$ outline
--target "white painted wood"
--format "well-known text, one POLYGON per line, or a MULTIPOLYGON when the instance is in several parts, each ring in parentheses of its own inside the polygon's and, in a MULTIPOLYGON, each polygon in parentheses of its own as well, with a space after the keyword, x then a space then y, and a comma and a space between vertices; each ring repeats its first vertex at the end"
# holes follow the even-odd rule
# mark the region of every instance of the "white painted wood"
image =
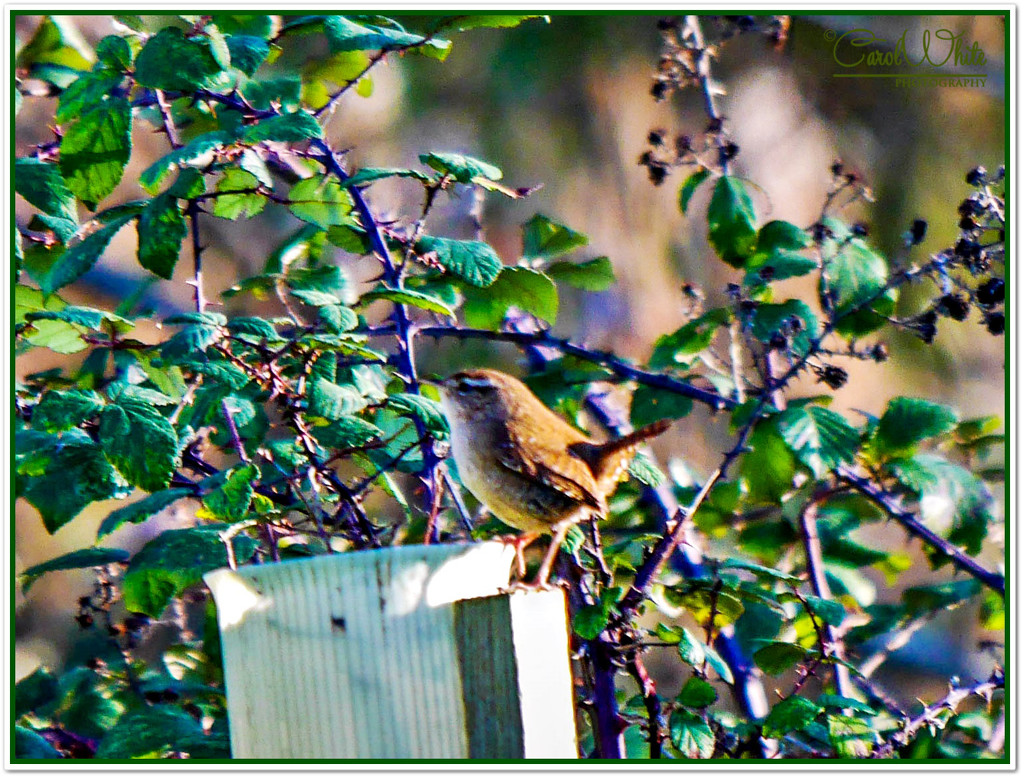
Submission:
POLYGON ((507 583, 513 552, 509 545, 492 543, 399 547, 215 571, 205 576, 218 608, 233 757, 263 759, 343 759, 576 758, 576 751, 564 592, 497 594, 507 583))

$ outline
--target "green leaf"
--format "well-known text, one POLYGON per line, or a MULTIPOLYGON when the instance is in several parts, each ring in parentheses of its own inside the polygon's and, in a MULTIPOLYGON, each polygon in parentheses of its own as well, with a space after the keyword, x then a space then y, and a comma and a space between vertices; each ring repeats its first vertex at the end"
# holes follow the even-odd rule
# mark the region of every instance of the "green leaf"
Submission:
POLYGON ((85 421, 96 415, 103 406, 103 402, 96 393, 77 390, 62 391, 52 390, 47 392, 33 410, 32 419, 33 428, 53 432, 58 432, 79 426, 85 421))
POLYGON ((810 595, 806 595, 805 599, 810 610, 815 616, 831 626, 839 626, 845 618, 846 614, 843 605, 839 602, 810 595))
POLYGON ((681 212, 685 215, 692 198, 697 189, 711 174, 711 170, 703 167, 700 167, 685 180, 680 189, 679 198, 679 205, 681 212))
POLYGON ((873 715, 877 713, 876 709, 872 706, 862 701, 853 698, 832 694, 821 694, 818 699, 818 704, 826 708, 849 709, 868 714, 873 715))
POLYGON ((464 290, 465 302, 463 308, 463 314, 468 325, 488 329, 500 329, 510 307, 514 306, 550 323, 554 323, 557 317, 559 305, 557 288, 552 280, 542 272, 523 267, 503 267, 495 280, 484 289, 468 288, 464 290))
POLYGON ((720 327, 731 320, 731 312, 726 308, 717 308, 708 311, 689 322, 673 333, 660 336, 654 346, 648 365, 653 369, 658 370, 671 367, 689 366, 698 355, 709 347, 720 327))
POLYGON ((509 15, 505 14, 485 14, 483 15, 470 15, 443 17, 437 21, 436 28, 440 30, 459 32, 480 28, 507 28, 519 26, 522 22, 531 19, 541 19, 550 24, 550 17, 540 14, 509 15))
POLYGON ((799 696, 791 696, 775 704, 764 721, 762 734, 766 737, 781 737, 791 732, 801 730, 813 721, 824 709, 817 704, 806 698, 799 696))
POLYGON ((272 141, 286 143, 293 143, 311 139, 323 137, 323 131, 316 119, 309 112, 299 110, 291 113, 274 116, 261 120, 256 124, 247 126, 242 135, 242 141, 248 143, 255 143, 265 141, 272 141))
POLYGON ((556 257, 588 244, 589 240, 586 236, 567 227, 552 221, 545 216, 538 213, 523 225, 523 255, 525 259, 548 259, 556 257))
POLYGON ((262 212, 267 202, 266 196, 257 192, 246 192, 242 190, 254 190, 260 183, 254 174, 237 168, 228 168, 217 184, 216 191, 220 194, 214 199, 213 214, 218 217, 233 220, 239 217, 250 218, 262 212), (228 192, 240 192, 236 194, 222 194, 228 192))
POLYGON ((313 415, 328 419, 335 420, 348 416, 364 409, 368 402, 354 387, 347 385, 340 385, 324 379, 317 379, 312 382, 309 392, 309 412, 313 415))
MULTIPOLYGON (((128 610, 159 618, 170 599, 181 595, 187 588, 201 583, 203 573, 228 565, 225 543, 221 538, 221 529, 215 526, 207 526, 165 531, 145 545, 132 559, 123 579, 122 588, 125 606, 128 610)), ((236 560, 241 565, 252 556, 258 544, 254 539, 244 535, 237 535, 232 539, 236 560)))
POLYGON ((351 221, 349 216, 353 207, 351 197, 333 176, 319 175, 302 180, 293 187, 289 194, 289 207, 293 214, 304 221, 314 224, 325 229, 332 225, 344 224, 351 221))
POLYGON ((58 166, 29 157, 15 160, 14 171, 14 190, 32 205, 46 213, 77 223, 77 212, 74 195, 68 187, 58 166))
POLYGON ((719 256, 727 263, 736 268, 742 267, 754 248, 757 236, 756 219, 753 203, 742 180, 732 176, 723 176, 716 181, 707 214, 709 230, 709 239, 719 256))
POLYGON ((330 333, 340 334, 353 329, 358 325, 359 319, 356 313, 351 309, 341 305, 332 304, 320 307, 318 313, 320 322, 330 333))
POLYGON ((815 260, 788 250, 777 250, 769 254, 755 254, 747 264, 749 269, 744 279, 744 285, 754 287, 768 283, 806 275, 816 270, 818 266, 815 260))
POLYGON ((860 435, 840 414, 816 405, 805 405, 790 407, 778 417, 776 423, 784 440, 800 461, 814 472, 816 477, 821 478, 840 464, 852 462, 859 447, 860 435))
POLYGON ((581 607, 574 615, 572 622, 574 632, 585 640, 593 640, 604 630, 608 623, 611 611, 599 603, 581 607))
POLYGON ((313 433, 319 442, 328 448, 337 449, 357 449, 380 440, 384 437, 384 432, 374 425, 360 418, 353 416, 347 416, 336 420, 327 426, 314 428, 313 433))
POLYGON ((203 168, 213 163, 217 150, 233 142, 234 137, 223 130, 201 134, 180 148, 176 149, 157 160, 141 173, 139 183, 149 194, 156 194, 161 184, 174 170, 187 167, 203 168))
POLYGON ((642 451, 635 454, 629 465, 628 470, 629 474, 647 486, 656 487, 665 482, 666 477, 651 457, 642 451))
POLYGON ((176 488, 158 491, 142 499, 111 512, 100 525, 97 534, 97 540, 112 533, 124 524, 129 523, 136 524, 141 523, 179 500, 193 495, 192 490, 176 488))
POLYGON ((31 38, 17 53, 16 66, 20 68, 29 68, 34 65, 43 64, 58 65, 71 70, 86 70, 90 67, 93 55, 88 45, 71 22, 71 17, 59 15, 44 17, 31 38))
POLYGON ((454 153, 431 152, 419 156, 419 161, 443 174, 449 175, 457 182, 467 184, 472 183, 473 179, 479 177, 494 181, 500 180, 503 175, 502 171, 491 164, 470 156, 454 153))
POLYGON ((416 417, 421 421, 432 436, 440 440, 447 440, 449 433, 448 424, 439 403, 421 395, 402 393, 388 397, 388 405, 406 415, 411 415, 416 417))
POLYGON ((270 52, 270 45, 265 38, 252 35, 230 35, 226 41, 230 56, 231 66, 251 77, 267 58, 270 52))
POLYGON ((782 674, 807 658, 808 650, 799 645, 786 642, 773 642, 757 650, 753 655, 753 662, 766 674, 774 676, 782 674))
POLYGON ((113 563, 125 563, 131 557, 130 553, 121 549, 91 547, 74 551, 28 568, 17 577, 23 593, 27 593, 34 582, 44 574, 56 571, 98 567, 113 563))
POLYGON ((160 490, 166 487, 176 468, 178 457, 178 446, 177 435, 169 420, 144 400, 133 398, 122 393, 115 398, 114 403, 105 407, 100 416, 98 435, 100 444, 107 458, 131 484, 150 492, 160 490))
POLYGON ((301 101, 314 110, 322 108, 330 101, 332 94, 355 82, 355 93, 365 95, 365 89, 372 86, 372 81, 366 74, 370 59, 363 51, 341 51, 326 57, 320 57, 307 61, 302 70, 301 101))
POLYGON ((238 521, 243 519, 247 514, 254 492, 254 485, 259 475, 259 469, 254 464, 245 464, 231 470, 224 483, 216 489, 203 496, 203 503, 206 508, 214 517, 228 521, 238 521))
POLYGON ((273 325, 266 320, 258 317, 235 317, 228 321, 227 326, 228 331, 234 335, 251 336, 256 343, 264 340, 272 342, 282 340, 273 325))
POLYGON ((83 113, 78 120, 66 128, 61 140, 59 166, 68 188, 92 210, 95 204, 111 193, 120 181, 131 153, 131 109, 127 99, 111 97, 99 105, 83 113))
MULTIPOLYGON (((714 669, 721 679, 728 684, 734 684, 734 677, 731 669, 714 647, 710 645, 705 645, 706 661, 709 666, 714 669)), ((723 609, 731 622, 740 614, 730 615, 727 609, 723 609)), ((739 612, 741 613, 744 607, 740 603, 739 612)), ((716 617, 716 624, 720 622, 716 617)))
POLYGON ((163 706, 141 707, 127 713, 105 734, 96 751, 96 759, 126 760, 140 758, 167 758, 172 752, 187 751, 180 743, 189 739, 197 740, 203 737, 203 729, 198 721, 177 707, 163 706))
MULTIPOLYGON (((883 293, 888 277, 888 266, 886 260, 874 251, 860 238, 849 236, 840 239, 838 234, 824 243, 823 252, 827 257, 824 270, 824 290, 833 300, 838 333, 846 335, 863 335, 881 327, 886 321, 881 317, 889 315, 895 310, 896 290, 890 289, 883 293)), ((840 228, 833 220, 828 225, 840 228)))
POLYGON ((55 117, 58 122, 65 123, 78 117, 82 112, 103 102, 123 79, 125 74, 104 69, 100 69, 84 74, 71 84, 60 95, 55 117))
POLYGON ((380 26, 372 24, 361 24, 341 16, 329 16, 323 19, 324 29, 332 52, 383 49, 391 49, 407 47, 421 47, 424 53, 438 59, 444 59, 451 47, 450 41, 409 33, 396 26, 380 26))
POLYGON ((135 69, 135 79, 140 85, 158 89, 191 93, 211 82, 223 69, 214 50, 214 45, 209 37, 201 36, 186 38, 181 30, 168 26, 150 37, 136 58, 135 69))
POLYGON ((63 759, 64 755, 51 745, 43 736, 32 730, 22 726, 14 725, 14 755, 16 759, 63 759))
POLYGON ((48 704, 55 699, 58 693, 58 687, 57 680, 49 669, 42 665, 16 683, 14 693, 14 717, 18 718, 48 704))
POLYGON ((434 254, 438 263, 446 270, 476 287, 487 287, 497 279, 503 268, 501 260, 487 243, 480 241, 465 241, 432 236, 423 236, 416 244, 416 250, 419 255, 434 254))
POLYGON ((970 579, 937 584, 909 587, 902 593, 902 600, 910 614, 914 616, 933 612, 958 605, 978 595, 981 591, 981 584, 976 580, 970 579))
POLYGON ((410 305, 455 319, 455 312, 441 300, 432 295, 412 289, 396 289, 385 286, 363 294, 360 299, 361 304, 383 299, 399 304, 410 305))
POLYGON ((96 46, 96 55, 99 62, 114 70, 125 72, 132 66, 133 54, 131 47, 125 39, 117 35, 108 35, 101 39, 96 46))
POLYGON ((677 649, 683 663, 695 668, 702 667, 706 659, 706 645, 695 638, 687 628, 679 628, 682 630, 678 633, 678 644, 677 649))
POLYGON ((673 711, 669 719, 669 731, 671 740, 674 746, 688 759, 709 759, 713 757, 715 749, 715 736, 707 722, 699 715, 689 711, 678 709, 673 711))
POLYGON ((713 686, 705 680, 693 675, 687 682, 677 697, 678 702, 685 706, 693 708, 704 708, 714 703, 718 697, 717 692, 713 686))
POLYGON ((749 452, 743 455, 739 469, 741 477, 746 486, 752 504, 778 504, 786 493, 793 489, 793 479, 796 473, 796 459, 785 439, 767 424, 761 423, 755 428, 748 441, 749 452))
MULTIPOLYGON (((41 213, 37 213, 32 215, 28 225, 29 229, 41 232, 49 231, 53 233, 61 243, 65 245, 69 243, 78 231, 79 225, 74 221, 41 213)), ((29 247, 29 256, 31 256, 34 246, 29 247)), ((16 237, 20 243, 21 235, 16 232, 16 237)))
POLYGON ((45 295, 51 294, 55 291, 75 281, 94 266, 116 233, 129 221, 131 217, 125 217, 114 221, 97 230, 66 250, 63 254, 45 274, 38 279, 40 287, 45 295))
POLYGON ((923 441, 952 431, 958 422, 958 418, 955 412, 946 406, 911 397, 896 397, 890 401, 874 433, 873 441, 882 452, 890 453, 907 451, 923 441))
POLYGON ((877 734, 876 729, 867 721, 860 717, 835 714, 827 715, 829 741, 836 750, 837 758, 846 760, 863 759, 871 756, 876 742, 877 734))
POLYGON ((179 257, 182 241, 188 232, 185 219, 176 197, 166 193, 153 199, 140 216, 137 224, 138 236, 138 258, 140 265, 162 278, 171 279, 173 271, 179 257))
POLYGON ((558 261, 545 268, 545 274, 555 281, 587 291, 596 292, 604 291, 614 284, 616 280, 610 259, 604 255, 596 258, 579 263, 574 263, 566 261, 558 261))
POLYGON ((799 300, 789 300, 781 304, 759 303, 752 317, 752 334, 763 343, 769 343, 775 334, 788 334, 789 342, 794 352, 801 357, 805 356, 810 348, 811 338, 816 337, 818 333, 818 320, 807 304, 799 300), (797 330, 794 331, 793 323, 797 323, 797 330))
POLYGON ((416 170, 401 168, 362 168, 349 177, 345 183, 347 187, 364 186, 379 180, 391 177, 399 177, 414 178, 422 182, 430 182, 433 177, 416 170))
POLYGON ((632 397, 630 413, 630 421, 633 426, 638 428, 662 419, 675 419, 687 416, 693 408, 693 399, 672 391, 641 384, 637 388, 632 397))
POLYGON ((759 231, 756 246, 757 253, 771 254, 777 251, 784 250, 797 251, 812 245, 813 239, 805 230, 791 223, 780 220, 774 220, 763 225, 759 231))
MULTIPOLYGON (((87 346, 80 337, 83 329, 59 320, 52 321, 33 321, 32 326, 18 336, 34 347, 45 347, 62 354, 68 354, 83 350, 87 346)), ((15 302, 14 321, 16 325, 27 322, 29 316, 37 316, 41 314, 59 312, 67 306, 57 295, 46 296, 39 290, 16 283, 14 291, 15 302)))

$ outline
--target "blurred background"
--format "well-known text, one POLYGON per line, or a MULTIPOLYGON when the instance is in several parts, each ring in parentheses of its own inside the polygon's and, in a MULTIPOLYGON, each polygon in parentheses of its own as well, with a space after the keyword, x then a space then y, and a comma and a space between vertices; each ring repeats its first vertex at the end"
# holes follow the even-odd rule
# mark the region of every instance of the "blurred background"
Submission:
MULTIPOLYGON (((651 130, 700 135, 707 123, 700 94, 690 89, 658 104, 649 93, 661 45, 656 16, 553 15, 549 24, 537 19, 510 30, 477 30, 453 36, 454 48, 444 64, 418 55, 390 60, 374 70, 372 96, 345 95, 327 127, 334 147, 350 149, 349 166, 417 167, 420 152, 458 150, 498 165, 510 187, 544 186, 524 201, 488 195, 483 216, 486 238, 508 265, 518 260, 522 226, 537 211, 591 237, 580 257, 610 256, 619 282, 605 293, 565 290, 555 333, 642 362, 655 339, 686 322, 682 284, 703 288, 710 307, 724 302, 724 287, 738 275, 712 255, 703 224, 708 191, 697 192, 688 218, 680 214, 677 193, 686 173, 677 171, 656 188, 639 162, 651 130)), ((730 39, 712 66, 727 93, 719 99, 740 150, 734 172, 755 183, 759 219, 784 219, 805 227, 818 220, 836 158, 859 171, 876 196, 841 216, 870 226, 870 241, 882 255, 904 257, 902 235, 916 217, 928 220, 927 238, 911 258, 943 249, 956 240, 957 204, 970 192, 963 175, 979 163, 992 171, 1005 161, 1004 24, 998 16, 794 16, 789 41, 778 50, 757 34, 730 39), (903 88, 886 79, 838 79, 826 31, 868 27, 879 37, 895 40, 905 28, 911 50, 924 29, 947 28, 977 42, 987 57, 985 87, 945 87, 928 78, 903 88)), ((894 358, 885 363, 843 362, 852 375, 831 406, 860 422, 855 410, 878 415, 896 394, 917 395, 957 407, 964 417, 1003 413, 1005 401, 1004 342, 974 320, 958 323, 941 318, 936 343, 929 347, 909 335, 883 331, 894 358)), ((55 668, 82 651, 74 617, 77 597, 91 592, 91 576, 85 572, 47 575, 16 601, 16 676, 21 678, 41 662, 55 668)), ((935 619, 878 678, 906 677, 908 691, 943 690, 950 674, 987 674, 991 664, 977 650, 977 619, 972 606, 935 619)), ((261 270, 267 256, 298 224, 284 208, 268 207, 260 216, 235 223, 211 218, 203 220, 208 297, 261 270)), ((15 571, 94 542, 96 528, 111 506, 98 502, 51 538, 33 509, 21 500, 16 504, 15 571)), ((135 258, 135 230, 122 230, 95 269, 62 294, 73 303, 113 307, 146 279, 135 258)), ((703 478, 727 446, 726 422, 697 407, 654 447, 662 462, 678 457, 703 478)), ((517 371, 518 351, 476 343, 423 342, 420 370, 450 372, 464 365, 494 364, 517 371)), ((166 137, 137 122, 131 163, 108 205, 144 196, 137 175, 167 150, 166 137)), ((15 154, 27 156, 35 144, 51 141, 53 99, 27 97, 16 121, 15 154)), ((393 178, 370 189, 371 206, 384 218, 413 218, 420 213, 420 189, 393 178)), ((190 307, 191 289, 183 283, 190 263, 181 262, 175 280, 152 283, 144 300, 162 316, 190 307)), ((429 233, 470 238, 469 195, 444 200, 427 221, 429 233)), ((66 357, 38 348, 18 359, 17 376, 79 362, 85 353, 66 357)), ((90 45, 115 30, 108 15, 71 19, 90 45)), ((920 562, 920 549, 897 527, 881 526, 869 542, 904 546, 920 562)), ((137 549, 153 531, 144 526, 109 537, 110 544, 137 549)), ((326 57, 322 36, 309 36, 284 56, 326 57)), ((272 312, 274 307, 238 296, 225 309, 230 314, 272 312)), ((910 314, 922 306, 927 292, 912 290, 901 297, 899 313, 910 314)), ((15 27, 19 45, 31 37, 40 17, 18 16, 15 27)), ((934 579, 922 563, 900 581, 906 586, 934 579)), ((352 276, 368 281, 376 272, 372 262, 353 262, 352 276)), ((1001 564, 1001 550, 994 545, 981 560, 990 568, 1001 564)), ((675 694, 683 679, 661 676, 667 695, 675 694)), ((18 198, 17 223, 26 224, 32 209, 18 198)), ((820 386, 807 379, 794 394, 820 393, 820 386)), ((426 29, 421 19, 398 17, 410 30, 426 29)), ((170 515, 161 527, 190 521, 188 516, 170 515)), ((783 293, 807 294, 797 279, 783 293)), ((140 340, 157 339, 156 329, 140 329, 140 340)), ((667 674, 654 655, 651 670, 667 674)), ((879 573, 880 600, 887 595, 879 573)))

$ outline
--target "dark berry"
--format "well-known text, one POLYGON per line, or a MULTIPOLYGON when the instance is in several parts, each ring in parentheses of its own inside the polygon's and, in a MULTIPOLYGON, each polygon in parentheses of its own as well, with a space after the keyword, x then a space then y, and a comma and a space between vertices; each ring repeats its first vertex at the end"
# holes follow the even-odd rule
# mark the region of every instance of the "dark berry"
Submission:
POLYGON ((1001 303, 1004 299, 1004 280, 992 277, 979 286, 976 294, 978 303, 983 306, 988 307, 1001 303))
POLYGON ((94 621, 93 616, 88 613, 80 613, 75 618, 76 621, 81 629, 87 629, 93 625, 94 621))
POLYGON ((786 337, 781 333, 776 332, 772 334, 769 340, 769 347, 774 350, 781 350, 787 347, 788 341, 786 337))
POLYGON ((848 381, 848 374, 846 370, 840 367, 833 365, 826 365, 816 370, 819 382, 825 383, 831 388, 837 390, 841 388, 848 381))
POLYGON ((982 166, 977 166, 967 173, 966 177, 966 181, 969 185, 978 186, 984 183, 988 171, 982 166))
POLYGON ((789 330, 794 333, 798 333, 804 330, 804 322, 799 316, 791 316, 787 322, 789 330))
POLYGON ((964 216, 960 221, 958 225, 960 229, 965 231, 974 230, 978 226, 976 222, 972 217, 968 216, 964 216))
POLYGON ((969 312, 969 302, 965 297, 955 294, 948 294, 939 299, 939 311, 957 321, 963 321, 967 316, 969 312))
POLYGON ((971 198, 967 198, 960 203, 958 207, 958 213, 962 216, 978 215, 984 212, 985 208, 980 202, 971 198))
POLYGON ((739 284, 733 283, 729 283, 726 287, 727 294, 731 297, 735 297, 739 295, 741 288, 739 284))
POLYGON ((760 279, 766 282, 770 282, 774 278, 775 272, 775 268, 770 265, 765 265, 757 272, 760 279))
POLYGON ((862 222, 858 222, 852 226, 851 231, 855 236, 862 237, 869 235, 869 228, 867 224, 862 222))
POLYGON ((662 18, 657 20, 656 26, 659 31, 666 31, 672 29, 675 25, 674 20, 667 18, 662 18))
POLYGON ((954 252, 958 257, 967 258, 975 257, 980 250, 979 244, 975 241, 965 238, 960 238, 954 246, 954 252))
POLYGON ((841 160, 835 160, 830 167, 830 171, 833 176, 841 176, 843 172, 844 168, 843 164, 841 160))
POLYGON ((889 357, 889 352, 887 346, 883 343, 879 343, 874 345, 871 351, 871 358, 876 362, 885 362, 889 357))
POLYGON ((915 219, 911 227, 910 236, 912 245, 918 245, 924 240, 927 230, 927 221, 922 219, 915 219))
POLYGON ((832 231, 825 225, 819 222, 815 224, 811 227, 811 233, 813 238, 816 243, 821 243, 833 235, 832 231))
POLYGON ((156 704, 162 702, 162 692, 155 690, 151 690, 144 693, 144 698, 147 703, 152 704, 156 704))
POLYGON ((992 335, 999 335, 1003 334, 1005 324, 1003 312, 991 312, 985 315, 985 323, 988 330, 992 335))
POLYGON ((690 136, 686 134, 682 134, 675 139, 676 151, 679 156, 683 156, 692 150, 692 140, 690 136))
POLYGON ((664 143, 666 132, 662 129, 657 129, 650 132, 648 136, 648 143, 653 146, 662 146, 664 143))
POLYGON ((844 173, 844 178, 847 184, 852 184, 856 183, 861 180, 861 176, 858 171, 853 170, 849 170, 844 173))
POLYGON ((727 160, 735 158, 738 154, 741 148, 736 143, 730 142, 724 145, 721 149, 721 154, 723 158, 727 160))
POLYGON ((740 309, 743 313, 748 314, 752 313, 756 310, 758 306, 758 302, 753 300, 745 299, 740 302, 740 309))
POLYGON ((724 123, 724 117, 714 117, 709 123, 707 128, 707 132, 712 133, 716 133, 722 130, 724 123))
POLYGON ((654 185, 658 186, 664 183, 668 173, 668 168, 664 163, 658 162, 652 162, 648 167, 649 178, 654 185))
POLYGON ((654 160, 653 153, 649 150, 645 150, 641 155, 637 163, 642 166, 649 166, 654 160))
POLYGON ((669 86, 665 81, 657 81, 652 86, 650 92, 657 102, 663 101, 668 96, 669 86))

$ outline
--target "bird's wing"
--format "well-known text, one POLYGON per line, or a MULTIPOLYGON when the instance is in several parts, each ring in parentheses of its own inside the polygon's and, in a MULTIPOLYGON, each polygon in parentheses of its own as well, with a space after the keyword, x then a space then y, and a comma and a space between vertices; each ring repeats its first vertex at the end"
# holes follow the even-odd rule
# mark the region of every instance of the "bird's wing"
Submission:
POLYGON ((529 479, 552 488, 576 501, 603 512, 605 506, 598 493, 597 485, 585 462, 564 452, 542 450, 543 443, 533 440, 528 447, 511 435, 507 440, 499 444, 497 458, 500 465, 529 479), (558 463, 551 467, 550 462, 558 463))

